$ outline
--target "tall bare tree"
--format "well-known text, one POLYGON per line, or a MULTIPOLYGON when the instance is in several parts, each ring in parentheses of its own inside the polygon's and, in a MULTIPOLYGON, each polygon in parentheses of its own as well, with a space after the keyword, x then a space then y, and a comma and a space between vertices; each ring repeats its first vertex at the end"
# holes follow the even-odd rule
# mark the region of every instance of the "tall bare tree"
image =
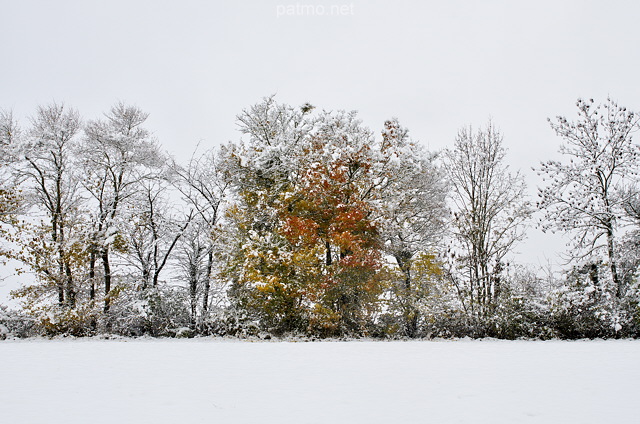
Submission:
POLYGON ((160 281, 160 275, 167 265, 178 242, 189 225, 193 216, 193 211, 184 216, 179 210, 170 206, 170 201, 166 193, 168 183, 158 176, 157 178, 141 181, 138 187, 135 204, 127 215, 128 223, 124 225, 123 233, 128 247, 128 260, 139 271, 138 279, 141 291, 150 288, 157 288, 160 281))
POLYGON ((506 152, 502 145, 503 137, 490 121, 485 128, 474 132, 471 128, 464 128, 460 130, 453 149, 445 152, 445 163, 452 190, 451 199, 453 207, 453 235, 459 246, 459 253, 456 259, 464 271, 456 278, 467 283, 468 309, 475 317, 483 318, 495 304, 500 294, 502 280, 501 275, 504 265, 504 258, 512 249, 515 243, 524 237, 524 223, 529 215, 529 207, 525 197, 525 182, 519 173, 511 174, 504 160, 506 152))
POLYGON ((104 291, 104 311, 108 313, 110 306, 110 294, 112 286, 112 270, 110 256, 112 245, 116 242, 119 229, 117 220, 126 204, 137 191, 140 182, 154 176, 156 167, 161 163, 161 157, 155 141, 143 125, 149 115, 137 107, 117 102, 105 116, 104 120, 90 121, 85 128, 85 138, 81 150, 82 168, 84 172, 83 186, 91 194, 92 202, 93 239, 90 263, 90 277, 95 280, 95 268, 96 256, 101 257, 104 291))
POLYGON ((77 111, 62 104, 53 104, 38 107, 35 115, 31 120, 31 128, 20 149, 24 163, 20 170, 21 175, 28 183, 29 188, 28 193, 31 203, 44 211, 48 221, 49 240, 43 239, 41 252, 50 251, 56 252, 56 270, 49 266, 46 261, 36 258, 31 262, 41 273, 55 282, 58 294, 58 304, 75 307, 77 286, 74 280, 71 252, 73 241, 72 233, 73 223, 82 200, 79 194, 79 178, 72 165, 73 155, 81 125, 80 117, 77 111))
POLYGON ((230 183, 229 171, 225 167, 219 154, 216 150, 209 150, 198 156, 193 155, 186 167, 173 162, 172 171, 174 184, 194 214, 192 227, 189 232, 189 236, 181 250, 181 265, 188 275, 192 314, 192 318, 195 323, 196 315, 196 299, 200 293, 202 316, 206 315, 209 309, 211 285, 214 267, 214 259, 216 244, 221 230, 219 226, 224 214, 230 183))

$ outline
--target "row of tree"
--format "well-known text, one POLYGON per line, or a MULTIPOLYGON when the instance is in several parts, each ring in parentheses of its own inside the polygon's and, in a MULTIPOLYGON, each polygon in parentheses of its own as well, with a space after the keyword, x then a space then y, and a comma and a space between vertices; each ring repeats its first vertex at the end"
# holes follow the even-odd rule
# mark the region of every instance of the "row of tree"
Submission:
POLYGON ((386 121, 379 137, 361 123, 354 112, 319 112, 309 104, 294 108, 268 97, 237 116, 242 138, 195 155, 184 165, 166 155, 144 125, 148 115, 136 107, 118 103, 101 119, 83 122, 77 111, 59 103, 38 108, 27 126, 22 128, 9 111, 0 111, 0 166, 3 184, 0 188, 1 256, 20 263, 25 284, 12 295, 22 303, 19 312, 0 306, 0 333, 89 335, 104 332, 127 335, 184 336, 199 334, 406 337, 435 336, 557 337, 636 336, 640 329, 637 287, 640 193, 635 186, 640 159, 631 135, 639 128, 639 116, 609 100, 601 105, 579 99, 577 121, 559 117, 550 124, 563 141, 560 150, 570 161, 542 163, 537 169, 547 182, 535 205, 528 202, 523 177, 506 166, 502 136, 491 122, 479 130, 462 128, 451 148, 438 153, 426 152, 395 119, 386 121), (540 227, 575 234, 566 271, 560 278, 540 274, 506 261, 538 209, 542 212, 540 227))

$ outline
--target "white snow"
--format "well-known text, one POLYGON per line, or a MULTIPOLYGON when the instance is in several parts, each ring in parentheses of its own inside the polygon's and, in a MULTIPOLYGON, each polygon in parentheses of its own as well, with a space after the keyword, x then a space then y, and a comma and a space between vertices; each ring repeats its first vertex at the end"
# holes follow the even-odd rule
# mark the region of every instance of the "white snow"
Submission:
POLYGON ((280 342, 242 342, 205 339, 183 340, 137 340, 117 341, 92 340, 7 340, 0 343, 0 423, 84 423, 466 423, 577 423, 638 422, 637 404, 640 378, 640 341, 550 341, 544 342, 483 340, 395 342, 328 342, 306 343, 280 342))

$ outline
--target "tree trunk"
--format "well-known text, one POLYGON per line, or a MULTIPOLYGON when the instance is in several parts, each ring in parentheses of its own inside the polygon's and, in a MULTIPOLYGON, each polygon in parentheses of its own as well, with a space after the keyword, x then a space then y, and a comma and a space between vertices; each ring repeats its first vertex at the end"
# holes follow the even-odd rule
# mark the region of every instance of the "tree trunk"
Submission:
POLYGON ((502 262, 498 262, 495 267, 493 271, 492 284, 492 305, 497 306, 501 294, 502 284, 502 275, 503 267, 501 263, 502 262))
POLYGON ((474 287, 473 268, 471 266, 469 269, 470 292, 470 303, 471 319, 475 318, 475 311, 474 296, 474 292, 475 288, 474 287))
POLYGON ((329 241, 327 241, 325 242, 326 252, 326 266, 331 266, 332 264, 332 257, 331 246, 329 241))
POLYGON ((197 263, 190 263, 189 288, 190 301, 191 317, 191 327, 194 331, 196 329, 197 321, 197 284, 198 280, 197 263))
POLYGON ((58 275, 56 280, 58 292, 58 297, 59 305, 61 306, 65 304, 65 292, 66 294, 65 285, 65 280, 64 253, 61 246, 58 241, 58 275))
POLYGON ((101 254, 104 272, 104 292, 105 296, 104 303, 104 311, 105 313, 109 312, 110 306, 111 276, 111 272, 110 268, 109 255, 108 247, 105 247, 101 254))
POLYGON ((92 248, 90 253, 89 268, 89 275, 88 273, 90 284, 90 288, 89 297, 91 301, 95 300, 96 289, 95 280, 95 272, 96 254, 94 249, 92 248))
POLYGON ((64 293, 64 283, 63 279, 64 269, 64 255, 61 247, 58 241, 58 237, 57 220, 54 215, 51 222, 52 225, 51 234, 53 242, 57 245, 58 255, 58 274, 56 279, 56 283, 58 294, 58 303, 61 307, 64 303, 65 298, 64 293))
POLYGON ((70 266, 67 261, 65 264, 65 275, 66 279, 65 286, 65 297, 66 303, 69 308, 75 308, 76 296, 74 285, 73 278, 70 266))
POLYGON ((203 295, 203 300, 202 305, 203 315, 207 313, 208 309, 209 298, 210 284, 210 280, 212 272, 213 260, 213 248, 211 247, 208 252, 207 261, 206 273, 204 282, 203 295))
POLYGON ((418 316, 417 309, 412 307, 410 311, 406 325, 405 330, 406 335, 410 338, 414 338, 417 336, 418 320, 418 316))
POLYGON ((64 286, 62 282, 60 281, 61 279, 61 277, 59 277, 56 282, 57 286, 58 294, 58 303, 61 307, 64 303, 65 298, 64 295, 64 286))
POLYGON ((411 254, 405 251, 396 254, 395 257, 399 267, 405 276, 404 286, 405 308, 405 313, 404 331, 406 336, 412 338, 416 337, 418 324, 419 312, 414 303, 411 291, 412 287, 411 268, 410 262, 411 254))
POLYGON ((624 295, 622 285, 617 272, 617 266, 615 257, 614 238, 613 229, 609 224, 609 228, 607 230, 607 241, 608 255, 610 271, 612 276, 612 280, 614 284, 616 291, 616 296, 619 300, 624 295))
POLYGON ((144 259, 141 260, 142 274, 142 285, 141 290, 144 291, 149 287, 150 273, 150 264, 148 260, 144 259))
POLYGON ((159 277, 160 269, 156 269, 153 274, 152 283, 152 287, 157 288, 158 286, 159 277))

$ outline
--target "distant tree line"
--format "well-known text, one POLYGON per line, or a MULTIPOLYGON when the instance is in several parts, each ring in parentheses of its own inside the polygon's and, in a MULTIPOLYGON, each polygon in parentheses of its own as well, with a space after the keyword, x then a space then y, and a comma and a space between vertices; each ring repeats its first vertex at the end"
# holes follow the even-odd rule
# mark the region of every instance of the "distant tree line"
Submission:
POLYGON ((421 337, 636 337, 640 331, 638 274, 640 234, 639 146, 632 141, 640 116, 609 100, 601 104, 578 99, 576 120, 559 117, 548 122, 562 141, 559 150, 565 160, 544 162, 535 168, 545 182, 536 201, 528 200, 524 178, 506 165, 503 137, 492 121, 482 128, 462 127, 449 149, 428 153, 396 119, 389 119, 377 135, 361 123, 355 112, 316 110, 310 103, 295 108, 268 97, 237 115, 241 139, 195 154, 184 164, 165 154, 145 124, 148 115, 135 106, 117 103, 100 119, 84 121, 74 108, 55 103, 39 107, 24 126, 8 111, 0 110, 0 256, 8 276, 11 263, 18 263, 23 286, 11 293, 22 307, 16 311, 0 305, 0 336, 113 334, 188 337, 197 335, 408 338, 421 337), (569 234, 572 241, 562 276, 510 262, 510 254, 532 225, 569 234))

